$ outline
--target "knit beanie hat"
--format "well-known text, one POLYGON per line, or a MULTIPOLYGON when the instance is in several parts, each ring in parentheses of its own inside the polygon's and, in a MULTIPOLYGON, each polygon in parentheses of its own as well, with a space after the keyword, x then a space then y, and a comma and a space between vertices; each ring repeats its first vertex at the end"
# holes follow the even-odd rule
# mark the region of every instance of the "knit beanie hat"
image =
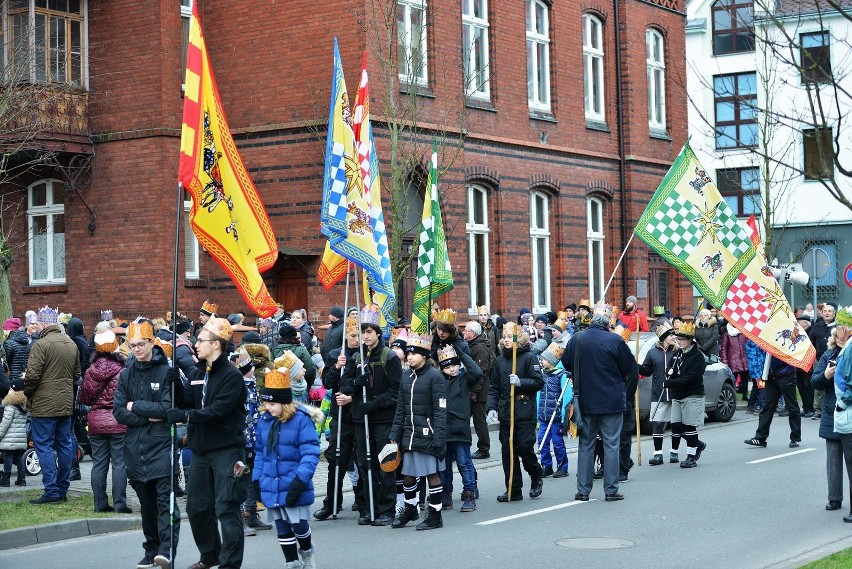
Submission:
POLYGON ((279 337, 283 340, 292 340, 291 344, 292 343, 296 343, 297 337, 297 330, 291 325, 285 322, 280 325, 279 330, 279 337))
POLYGON ((3 322, 2 327, 2 331, 13 331, 18 329, 21 327, 21 323, 20 319, 16 318, 9 318, 3 322))
POLYGON ((635 296, 631 295, 627 297, 626 302, 632 303, 634 306, 636 305, 638 300, 635 296))
POLYGON ((330 315, 335 317, 339 319, 344 317, 344 311, 342 307, 336 305, 331 308, 329 312, 330 315))
POLYGON ((561 359, 564 349, 556 343, 552 342, 542 354, 541 357, 553 366, 557 365, 561 359))

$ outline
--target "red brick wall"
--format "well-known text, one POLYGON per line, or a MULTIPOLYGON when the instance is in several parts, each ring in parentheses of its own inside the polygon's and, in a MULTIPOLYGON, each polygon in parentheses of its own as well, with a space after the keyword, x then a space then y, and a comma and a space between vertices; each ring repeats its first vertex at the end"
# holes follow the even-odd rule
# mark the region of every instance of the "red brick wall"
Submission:
MULTIPOLYGON (((588 295, 585 206, 589 186, 603 186, 613 193, 605 211, 607 279, 622 249, 621 227, 626 237, 686 138, 686 102, 684 89, 683 16, 636 0, 622 0, 619 18, 612 13, 612 2, 556 3, 551 11, 551 86, 554 121, 531 120, 526 101, 526 51, 522 2, 490 2, 491 101, 496 111, 464 107, 460 53, 461 22, 458 1, 431 0, 429 44, 431 97, 419 97, 421 121, 466 131, 465 146, 441 181, 456 287, 443 302, 462 311, 467 305, 466 179, 469 172, 488 171, 499 177, 499 187, 489 187, 492 309, 510 314, 531 303, 530 270, 529 193, 535 186, 551 192, 551 300, 554 310, 588 295), (581 21, 583 10, 594 10, 605 21, 607 122, 610 132, 589 130, 583 117, 581 21), (645 30, 650 24, 662 30, 666 38, 668 142, 648 136, 645 73, 645 30), (619 190, 614 25, 621 20, 625 121, 626 187, 619 190), (618 200, 627 199, 625 220, 618 200)), ((173 1, 142 3, 118 0, 90 4, 89 20, 92 129, 97 142, 92 185, 83 195, 99 216, 94 236, 85 228, 89 217, 77 198, 67 201, 67 287, 59 292, 35 293, 27 286, 26 250, 19 249, 11 272, 15 313, 47 302, 94 320, 98 310, 111 307, 119 316, 156 315, 171 308, 173 243, 182 82, 179 10, 173 1), (134 21, 133 33, 125 33, 118 21, 134 21)), ((265 3, 203 3, 201 17, 224 107, 246 164, 266 205, 281 246, 308 252, 312 257, 284 257, 266 277, 272 294, 283 298, 275 272, 290 267, 307 273, 309 316, 318 320, 332 304, 343 304, 342 284, 328 294, 314 278, 324 242, 318 230, 333 37, 338 35, 350 97, 354 101, 363 49, 370 47, 372 113, 379 120, 384 113, 385 88, 372 34, 364 32, 372 17, 365 6, 348 3, 291 0, 265 3)), ((219 302, 222 314, 244 309, 243 302, 220 268, 202 252, 200 288, 179 287, 180 308, 194 316, 205 298, 219 302)), ((606 298, 619 303, 633 289, 636 279, 648 279, 648 250, 635 238, 625 259, 628 289, 624 291, 619 271, 606 298)), ((675 312, 691 306, 691 290, 682 278, 671 278, 675 312)), ((379 122, 375 127, 379 154, 387 168, 387 133, 379 122)), ((431 132, 423 131, 418 159, 424 160, 431 147, 431 132)))

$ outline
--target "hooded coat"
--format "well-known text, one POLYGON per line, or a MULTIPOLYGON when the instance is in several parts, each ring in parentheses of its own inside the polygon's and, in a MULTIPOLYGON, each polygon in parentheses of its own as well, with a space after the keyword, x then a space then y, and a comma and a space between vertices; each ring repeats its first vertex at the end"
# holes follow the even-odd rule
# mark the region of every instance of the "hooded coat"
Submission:
POLYGON ((34 343, 31 349, 24 382, 24 391, 29 403, 29 408, 33 417, 67 417, 72 415, 74 399, 74 382, 80 375, 79 351, 74 342, 56 325, 50 325, 44 329, 41 339, 34 343))
MULTIPOLYGON (((515 424, 529 423, 536 423, 536 393, 544 387, 544 380, 537 357, 530 353, 530 343, 519 343, 517 348, 516 373, 522 385, 515 387, 515 424)), ((500 423, 508 423, 510 419, 510 397, 511 389, 508 376, 512 373, 512 348, 503 349, 501 356, 496 359, 492 365, 487 406, 488 410, 497 410, 500 423)))
POLYGON ((85 335, 83 322, 79 318, 73 317, 69 320, 66 330, 67 335, 72 339, 77 346, 80 358, 81 372, 81 377, 84 376, 91 360, 89 343, 85 335))
POLYGON ((447 417, 446 382, 442 374, 427 361, 420 369, 409 369, 400 382, 399 391, 399 399, 396 405, 392 428, 388 436, 389 440, 396 441, 403 451, 418 451, 442 458, 445 454, 447 438, 447 417))
POLYGON ((720 339, 720 358, 731 370, 735 374, 749 371, 748 358, 745 348, 747 338, 735 328, 731 325, 727 324, 720 339))
POLYGON ((462 365, 458 374, 454 377, 449 376, 442 372, 446 382, 446 405, 447 413, 446 442, 464 442, 468 444, 472 444, 472 439, 470 423, 472 414, 471 407, 471 392, 474 386, 479 385, 482 379, 482 370, 470 355, 463 353, 459 354, 462 365))
POLYGON ((128 427, 116 421, 113 411, 113 401, 117 387, 119 375, 124 368, 120 356, 113 354, 96 353, 95 359, 86 371, 79 396, 82 403, 91 406, 87 417, 88 425, 88 431, 90 435, 113 435, 126 433, 128 427))
POLYGON ((6 451, 23 450, 27 449, 27 414, 25 409, 26 401, 26 397, 22 391, 10 391, 2 401, 3 406, 2 417, 0 420, 0 450, 6 451))
POLYGON ((12 331, 4 343, 4 349, 6 356, 6 360, 9 367, 9 376, 11 381, 17 380, 26 369, 32 344, 37 339, 28 335, 25 330, 21 329, 12 331))

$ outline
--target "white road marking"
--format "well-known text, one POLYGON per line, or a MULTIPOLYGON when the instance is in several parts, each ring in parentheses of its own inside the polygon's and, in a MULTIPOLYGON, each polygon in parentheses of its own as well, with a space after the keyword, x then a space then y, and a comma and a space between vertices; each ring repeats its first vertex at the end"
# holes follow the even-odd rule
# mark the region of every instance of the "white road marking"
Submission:
POLYGON ((591 499, 587 501, 576 500, 571 502, 566 503, 517 514, 499 518, 477 523, 476 525, 490 525, 538 514, 556 510, 580 504, 596 501, 596 499, 591 499))
POLYGON ((748 461, 747 464, 755 464, 769 461, 777 459, 795 455, 812 451, 817 450, 814 448, 806 448, 795 451, 774 456, 760 459, 752 461, 748 461))

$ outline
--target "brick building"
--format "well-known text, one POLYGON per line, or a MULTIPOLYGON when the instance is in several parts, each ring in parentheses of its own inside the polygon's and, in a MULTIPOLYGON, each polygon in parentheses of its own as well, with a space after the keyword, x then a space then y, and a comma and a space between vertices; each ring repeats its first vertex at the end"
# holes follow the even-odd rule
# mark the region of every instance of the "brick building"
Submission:
MULTIPOLYGON (((416 101, 420 128, 412 136, 411 219, 419 219, 423 166, 436 131, 444 137, 440 157, 450 163, 439 184, 456 286, 440 303, 461 310, 487 302, 496 313, 515 314, 522 305, 542 312, 586 297, 599 298, 641 212, 685 140, 687 134, 683 0, 623 0, 574 2, 471 0, 451 1, 396 0, 399 33, 394 55, 401 64, 389 90, 374 46, 377 14, 370 12, 371 3, 287 1, 242 3, 202 2, 200 15, 223 104, 241 154, 268 209, 281 251, 277 265, 264 275, 273 296, 289 309, 302 306, 315 321, 333 304, 343 304, 343 286, 328 293, 317 283, 316 273, 324 241, 318 230, 333 37, 337 35, 353 100, 363 51, 369 50, 373 124, 384 176, 388 177, 391 121, 383 112, 389 93, 416 101)), ((33 82, 58 85, 73 104, 47 104, 50 118, 72 114, 76 121, 47 120, 35 146, 54 162, 30 168, 26 176, 2 187, 4 200, 3 221, 12 248, 9 275, 15 314, 48 303, 93 322, 99 309, 111 308, 120 317, 161 313, 171 308, 183 55, 190 0, 88 2, 34 0, 3 3, 5 63, 16 62, 15 37, 22 19, 68 31, 64 51, 38 45, 28 71, 33 82)), ((691 308, 691 287, 675 271, 635 238, 606 296, 612 302, 636 293, 645 311, 659 302, 677 312, 691 308)), ((218 302, 223 313, 245 309, 225 273, 190 239, 181 241, 179 309, 193 315, 206 297, 218 302)), ((410 312, 411 278, 400 287, 404 313, 410 312)))

